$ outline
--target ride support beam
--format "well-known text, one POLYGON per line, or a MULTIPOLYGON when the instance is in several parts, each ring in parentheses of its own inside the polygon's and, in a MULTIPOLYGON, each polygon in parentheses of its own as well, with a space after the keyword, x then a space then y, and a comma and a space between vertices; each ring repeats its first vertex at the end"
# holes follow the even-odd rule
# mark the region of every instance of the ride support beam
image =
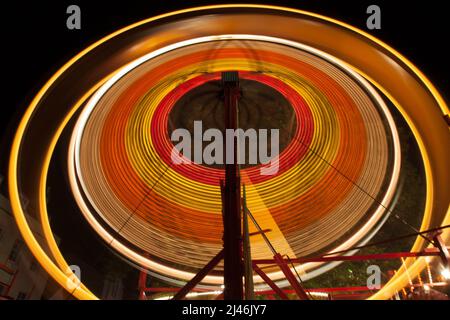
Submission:
MULTIPOLYGON (((242 255, 241 199, 240 175, 237 155, 238 149, 236 139, 233 139, 232 145, 228 145, 225 137, 224 146, 225 180, 222 188, 223 210, 223 219, 224 233, 223 237, 224 247, 224 300, 243 300, 243 281, 244 269, 242 255)), ((225 121, 225 129, 231 129, 235 131, 238 127, 238 100, 240 95, 239 80, 239 76, 237 71, 222 72, 222 80, 224 99, 225 121)))
POLYGON ((255 297, 254 294, 253 271, 251 253, 251 247, 249 231, 248 217, 246 207, 246 192, 245 185, 243 185, 242 209, 243 219, 243 250, 244 270, 245 288, 244 292, 245 296, 245 300, 254 300, 255 297))
MULTIPOLYGON (((280 253, 277 252, 266 235, 266 234, 262 232, 262 229, 256 220, 246 206, 243 208, 245 212, 252 220, 257 230, 261 232, 262 236, 267 245, 274 255, 274 259, 269 261, 276 263, 286 277, 286 278, 293 288, 297 294, 300 299, 304 300, 308 300, 309 298, 307 294, 304 290, 299 282, 292 272, 286 261, 283 258, 280 253)), ((272 288, 272 284, 277 287, 275 283, 264 273, 265 277, 261 276, 272 288)), ((253 260, 254 271, 263 272, 257 265, 261 260, 253 260)))
POLYGON ((274 259, 276 263, 279 267, 294 290, 299 298, 299 299, 304 300, 309 300, 309 296, 308 295, 299 282, 300 279, 297 279, 295 275, 292 272, 287 262, 281 255, 282 254, 277 253, 274 257, 274 259))
POLYGON ((180 300, 184 298, 191 290, 195 288, 195 286, 199 284, 208 273, 217 266, 217 265, 224 257, 224 249, 222 249, 209 263, 204 266, 202 270, 201 270, 174 295, 173 300, 180 300))
MULTIPOLYGON (((385 260, 411 257, 434 256, 440 256, 440 250, 436 248, 429 248, 419 252, 398 252, 390 253, 372 254, 364 255, 342 256, 328 256, 322 257, 300 258, 290 258, 291 262, 296 263, 320 262, 339 261, 354 261, 377 260, 385 260)), ((278 264, 274 259, 257 259, 252 262, 259 264, 278 264)))
POLYGON ((450 267, 450 256, 449 249, 440 235, 443 231, 437 231, 433 236, 433 242, 435 246, 439 251, 439 256, 440 256, 444 266, 446 268, 450 267))
POLYGON ((141 270, 140 273, 138 282, 139 296, 139 300, 146 300, 145 290, 147 287, 147 273, 145 270, 141 270))
POLYGON ((274 294, 275 292, 281 299, 285 300, 289 300, 288 296, 287 295, 282 289, 277 286, 275 282, 271 280, 269 276, 260 268, 255 264, 253 264, 253 268, 256 273, 272 288, 274 294))

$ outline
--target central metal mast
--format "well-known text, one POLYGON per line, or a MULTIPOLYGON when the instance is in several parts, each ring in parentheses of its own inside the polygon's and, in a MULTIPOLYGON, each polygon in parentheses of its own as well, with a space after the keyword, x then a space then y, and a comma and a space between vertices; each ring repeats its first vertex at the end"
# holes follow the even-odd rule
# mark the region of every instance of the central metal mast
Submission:
MULTIPOLYGON (((223 219, 224 233, 223 237, 224 247, 224 300, 243 300, 243 278, 242 241, 241 214, 241 192, 239 167, 237 159, 238 143, 234 137, 232 146, 226 144, 226 133, 224 139, 225 153, 224 151, 225 169, 225 181, 221 182, 223 210, 223 219), (232 158, 229 154, 232 153, 232 158)), ((222 73, 222 78, 224 98, 225 122, 225 129, 232 129, 234 133, 238 126, 238 101, 240 94, 238 72, 232 71, 222 73)))

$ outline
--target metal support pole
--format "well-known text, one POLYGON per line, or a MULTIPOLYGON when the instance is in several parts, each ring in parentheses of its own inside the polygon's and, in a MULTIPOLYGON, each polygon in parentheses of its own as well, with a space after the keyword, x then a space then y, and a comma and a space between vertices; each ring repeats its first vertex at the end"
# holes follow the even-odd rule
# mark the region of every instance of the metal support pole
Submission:
POLYGON ((250 217, 253 223, 257 229, 259 233, 261 233, 262 236, 267 245, 271 251, 274 255, 278 253, 277 252, 269 240, 267 236, 258 223, 252 214, 248 209, 249 208, 245 207, 246 214, 250 217))
POLYGON ((146 300, 145 290, 147 287, 147 274, 146 270, 141 270, 140 273, 138 285, 139 291, 139 300, 146 300))
POLYGON ((223 259, 224 255, 224 250, 222 249, 208 264, 204 266, 202 270, 201 270, 188 282, 177 292, 173 298, 173 300, 180 300, 184 298, 203 278, 223 259))
POLYGON ((289 300, 289 299, 285 292, 276 285, 274 281, 272 281, 268 275, 260 268, 255 264, 253 264, 253 268, 258 275, 270 286, 275 293, 279 295, 281 299, 285 300, 289 300))
POLYGON ((450 267, 450 254, 448 249, 445 243, 440 235, 443 231, 439 231, 434 234, 433 239, 434 244, 437 249, 439 250, 439 254, 443 263, 445 269, 450 267))
MULTIPOLYGON (((226 133, 225 136, 225 150, 224 154, 225 160, 225 179, 223 187, 223 216, 224 234, 223 238, 224 242, 224 300, 243 300, 243 280, 242 241, 241 218, 241 203, 240 180, 239 167, 237 161, 237 143, 235 138, 231 146, 226 144, 226 133)), ((225 128, 228 129, 236 130, 238 126, 238 113, 237 106, 240 93, 238 72, 222 72, 222 78, 224 97, 225 119, 225 128)))
MULTIPOLYGON (((290 269, 287 263, 279 253, 275 249, 265 234, 266 233, 262 233, 263 238, 270 249, 274 255, 273 261, 278 265, 297 294, 300 299, 305 300, 310 300, 307 294, 304 290, 301 285, 297 280, 295 276, 290 269)), ((249 210, 245 207, 244 209, 248 214, 259 231, 263 231, 260 226, 249 210)), ((260 270, 257 266, 258 260, 253 260, 254 269, 256 265, 256 267, 260 270)), ((270 284, 264 277, 263 279, 270 285, 270 284)), ((267 276, 266 277, 273 283, 267 276)), ((258 272, 257 269, 254 270, 258 272)))
MULTIPOLYGON (((323 262, 338 261, 355 261, 378 260, 384 260, 412 257, 435 256, 440 256, 440 250, 436 248, 428 248, 423 251, 417 252, 398 252, 375 254, 360 255, 346 256, 323 256, 307 258, 290 258, 291 262, 296 263, 323 262)), ((276 263, 275 259, 257 259, 252 262, 259 264, 266 264, 268 265, 276 263)))
POLYGON ((244 266, 245 276, 244 275, 245 282, 245 300, 255 300, 254 294, 253 273, 251 253, 250 239, 249 232, 248 217, 246 207, 246 192, 245 185, 243 185, 243 194, 242 203, 243 211, 242 209, 243 215, 243 249, 244 266))
POLYGON ((293 273, 287 263, 279 253, 277 253, 274 257, 275 262, 276 262, 286 277, 286 278, 298 296, 301 300, 309 300, 309 296, 308 295, 302 287, 293 273))

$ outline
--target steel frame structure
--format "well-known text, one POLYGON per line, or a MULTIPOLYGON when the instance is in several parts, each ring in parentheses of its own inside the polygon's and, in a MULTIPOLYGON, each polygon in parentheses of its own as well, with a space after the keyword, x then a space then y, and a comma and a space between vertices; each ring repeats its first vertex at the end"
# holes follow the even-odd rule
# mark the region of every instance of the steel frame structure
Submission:
MULTIPOLYGON (((436 247, 417 252, 397 252, 377 254, 355 255, 339 255, 331 253, 323 256, 308 258, 286 258, 276 251, 265 234, 268 230, 262 230, 258 223, 246 206, 245 189, 243 198, 241 198, 241 189, 240 170, 237 160, 237 144, 234 138, 232 146, 227 146, 224 140, 225 150, 224 154, 225 162, 225 180, 220 183, 222 197, 224 234, 223 239, 223 249, 174 295, 173 300, 182 299, 200 283, 205 276, 224 259, 224 292, 217 297, 227 300, 244 300, 244 287, 243 276, 247 279, 245 286, 246 291, 253 287, 253 282, 250 287, 247 282, 252 270, 262 278, 272 290, 266 291, 269 296, 276 294, 282 299, 289 300, 288 293, 295 293, 300 300, 310 300, 310 293, 320 289, 303 289, 301 277, 292 273, 291 265, 295 271, 294 264, 314 262, 351 261, 384 260, 411 257, 439 256, 442 260, 445 267, 450 266, 450 256, 449 251, 440 235, 443 231, 437 230, 427 233, 432 239, 431 243, 436 247), (273 259, 258 259, 252 260, 249 253, 249 246, 248 237, 260 233, 273 254, 273 259), (279 267, 288 281, 292 289, 281 289, 264 271, 260 265, 273 266, 279 267), (248 234, 248 226, 247 217, 251 218, 258 231, 252 234, 248 234), (233 159, 232 163, 228 163, 226 154, 232 151, 233 159), (242 230, 242 212, 244 216, 244 230, 242 230), (245 262, 243 258, 251 259, 245 262)), ((238 101, 240 96, 239 79, 238 71, 222 72, 223 93, 225 112, 225 128, 236 130, 238 126, 238 101)), ((145 292, 155 291, 145 286, 146 280, 146 273, 142 271, 139 282, 140 299, 145 299, 145 292)), ((350 291, 365 291, 368 287, 344 287, 340 288, 323 288, 321 292, 350 291)), ((250 299, 254 297, 255 292, 250 293, 246 292, 245 298, 250 299)), ((169 292, 170 288, 162 288, 162 292, 169 292)), ((420 236, 426 232, 419 232, 420 236)))
MULTIPOLYGON (((441 251, 437 248, 431 248, 418 252, 396 252, 364 255, 321 257, 292 259, 290 260, 295 263, 314 262, 345 261, 356 261, 379 260, 399 259, 409 257, 432 257, 441 256, 441 251)), ((147 273, 141 270, 139 285, 140 299, 146 300, 145 292, 157 293, 168 292, 176 292, 174 299, 181 299, 185 297, 188 292, 208 292, 208 289, 194 288, 206 274, 215 267, 209 264, 198 274, 198 278, 193 279, 189 282, 190 286, 186 286, 181 289, 175 288, 169 288, 163 287, 157 288, 147 287, 141 284, 147 280, 141 280, 147 278, 147 273)), ((271 265, 276 264, 275 259, 265 259, 261 260, 252 260, 253 271, 257 274, 270 286, 271 290, 255 291, 254 295, 266 295, 268 299, 273 298, 274 294, 278 295, 282 300, 289 300, 288 294, 298 294, 295 289, 283 289, 277 286, 275 282, 271 280, 259 265, 260 264, 271 265)), ((368 292, 377 291, 366 286, 354 286, 352 287, 338 287, 320 288, 304 289, 305 294, 310 294, 315 292, 319 292, 331 294, 341 292, 368 292)), ((438 282, 426 285, 430 286, 443 286, 448 284, 444 282, 438 282)), ((339 298, 339 295, 334 295, 333 298, 339 298)), ((365 294, 356 294, 360 297, 365 294)), ((223 255, 223 250, 218 253, 223 255)), ((443 260, 443 263, 448 262, 448 260, 443 260)), ((283 258, 286 264, 288 260, 283 258)), ((345 294, 345 297, 349 297, 349 294, 345 294)), ((446 247, 448 251, 450 248, 446 247)))

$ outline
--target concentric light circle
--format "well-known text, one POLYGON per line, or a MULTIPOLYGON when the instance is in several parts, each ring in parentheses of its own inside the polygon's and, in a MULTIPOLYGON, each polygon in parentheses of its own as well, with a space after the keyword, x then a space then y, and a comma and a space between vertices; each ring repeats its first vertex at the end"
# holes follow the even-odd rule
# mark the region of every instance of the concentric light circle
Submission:
MULTIPOLYGON (((399 172, 399 144, 394 123, 383 101, 369 84, 339 61, 320 51, 283 39, 249 35, 225 35, 190 40, 145 56, 128 65, 102 87, 87 104, 74 130, 70 158, 71 172, 76 172, 76 177, 72 177, 72 187, 81 208, 88 208, 83 199, 87 199, 98 215, 113 230, 112 234, 102 227, 95 230, 106 239, 125 240, 124 245, 141 250, 145 268, 186 281, 194 275, 183 270, 199 271, 222 247, 221 200, 219 182, 223 177, 223 170, 206 168, 196 164, 172 165, 171 154, 172 145, 167 134, 167 122, 159 114, 162 108, 170 109, 176 101, 177 90, 185 90, 201 78, 218 79, 222 70, 240 70, 240 78, 260 81, 283 90, 293 106, 300 125, 291 144, 280 156, 278 173, 269 177, 260 175, 260 167, 242 170, 243 182, 247 187, 247 204, 261 226, 273 230, 267 235, 278 251, 294 257, 321 253, 326 249, 341 250, 361 242, 384 214, 394 194, 399 172), (393 159, 389 159, 388 139, 380 112, 384 113, 393 141, 393 159), (382 204, 374 203, 361 188, 374 197, 383 199, 382 204), (395 163, 388 171, 388 162, 395 163), (222 38, 225 42, 215 49, 222 38), (387 190, 382 189, 383 184, 388 184, 387 190)), ((252 256, 256 259, 270 258, 271 254, 261 236, 252 240, 252 256)), ((307 278, 319 273, 318 264, 307 264, 301 267, 307 278)), ((209 275, 204 282, 221 284, 222 277, 209 275)), ((91 210, 83 210, 89 221, 95 219, 91 210)), ((280 271, 268 274, 275 280, 281 279, 280 271)), ((132 259, 124 249, 121 253, 132 259)))
MULTIPOLYGON (((9 176, 11 203, 21 232, 31 250, 46 269, 61 285, 80 298, 94 298, 84 286, 75 287, 68 277, 73 276, 58 249, 48 223, 45 196, 46 175, 52 152, 64 127, 79 108, 84 108, 75 128, 69 152, 69 175, 77 202, 89 223, 111 246, 140 265, 170 277, 187 280, 220 246, 217 221, 220 216, 219 193, 213 182, 221 177, 214 169, 206 180, 194 176, 199 167, 172 168, 164 157, 168 141, 164 137, 164 112, 172 103, 163 99, 176 93, 177 88, 206 74, 213 76, 224 70, 239 70, 241 75, 272 83, 283 83, 289 98, 299 120, 307 125, 298 129, 303 140, 295 139, 282 155, 279 174, 270 179, 259 179, 250 168, 242 173, 248 189, 249 206, 261 224, 272 226, 271 238, 280 252, 295 256, 342 248, 367 241, 392 197, 398 175, 399 156, 395 128, 384 104, 368 81, 384 94, 403 114, 417 140, 424 160, 427 179, 427 200, 422 228, 448 223, 449 154, 440 152, 450 147, 449 132, 441 113, 448 114, 448 107, 425 76, 399 53, 368 34, 335 20, 303 11, 259 5, 225 5, 191 9, 148 19, 119 31, 91 46, 69 62, 50 80, 34 99, 19 128, 12 149, 9 176), (36 215, 40 216, 50 253, 42 248, 27 225, 19 195, 19 189, 24 192, 39 189, 39 197, 31 198, 36 215), (370 201, 360 195, 349 181, 359 184, 371 195, 381 197, 382 206, 371 207, 370 201), (40 129, 39 143, 50 143, 42 157, 36 156, 36 142, 31 133, 40 129), (336 190, 335 196, 320 202, 320 186, 336 190), (25 181, 18 171, 36 166, 43 171, 27 172, 25 181), (393 160, 389 160, 389 138, 392 132, 393 160), (221 57, 206 57, 203 52, 216 52, 221 57), (35 166, 26 166, 27 159, 33 159, 35 166), (329 164, 343 173, 338 177, 329 164), (151 28, 154 20, 159 20, 158 28, 151 28), (149 252, 152 258, 146 258, 141 251, 149 252), (342 234, 350 228, 351 237, 342 234), (104 60, 100 63, 97 55, 101 53, 104 60), (317 154, 325 161, 317 162, 317 154), (307 119, 308 109, 313 121, 307 119), (221 44, 212 50, 211 44, 221 44), (270 23, 260 24, 261 18, 270 23), (384 117, 389 126, 382 125, 384 117), (256 52, 257 56, 243 54, 256 52)), ((405 274, 401 271, 373 298, 387 298, 407 281, 405 274)), ((252 244, 256 258, 267 255, 261 241, 255 238, 252 244)), ((406 262, 410 275, 417 273, 425 265, 420 259, 414 263, 406 262)), ((304 266, 309 277, 330 267, 304 266)), ((219 274, 205 278, 206 283, 221 283, 219 274)), ((423 248, 424 242, 418 238, 412 250, 423 248)), ((271 278, 280 279, 280 273, 271 272, 271 278)))

